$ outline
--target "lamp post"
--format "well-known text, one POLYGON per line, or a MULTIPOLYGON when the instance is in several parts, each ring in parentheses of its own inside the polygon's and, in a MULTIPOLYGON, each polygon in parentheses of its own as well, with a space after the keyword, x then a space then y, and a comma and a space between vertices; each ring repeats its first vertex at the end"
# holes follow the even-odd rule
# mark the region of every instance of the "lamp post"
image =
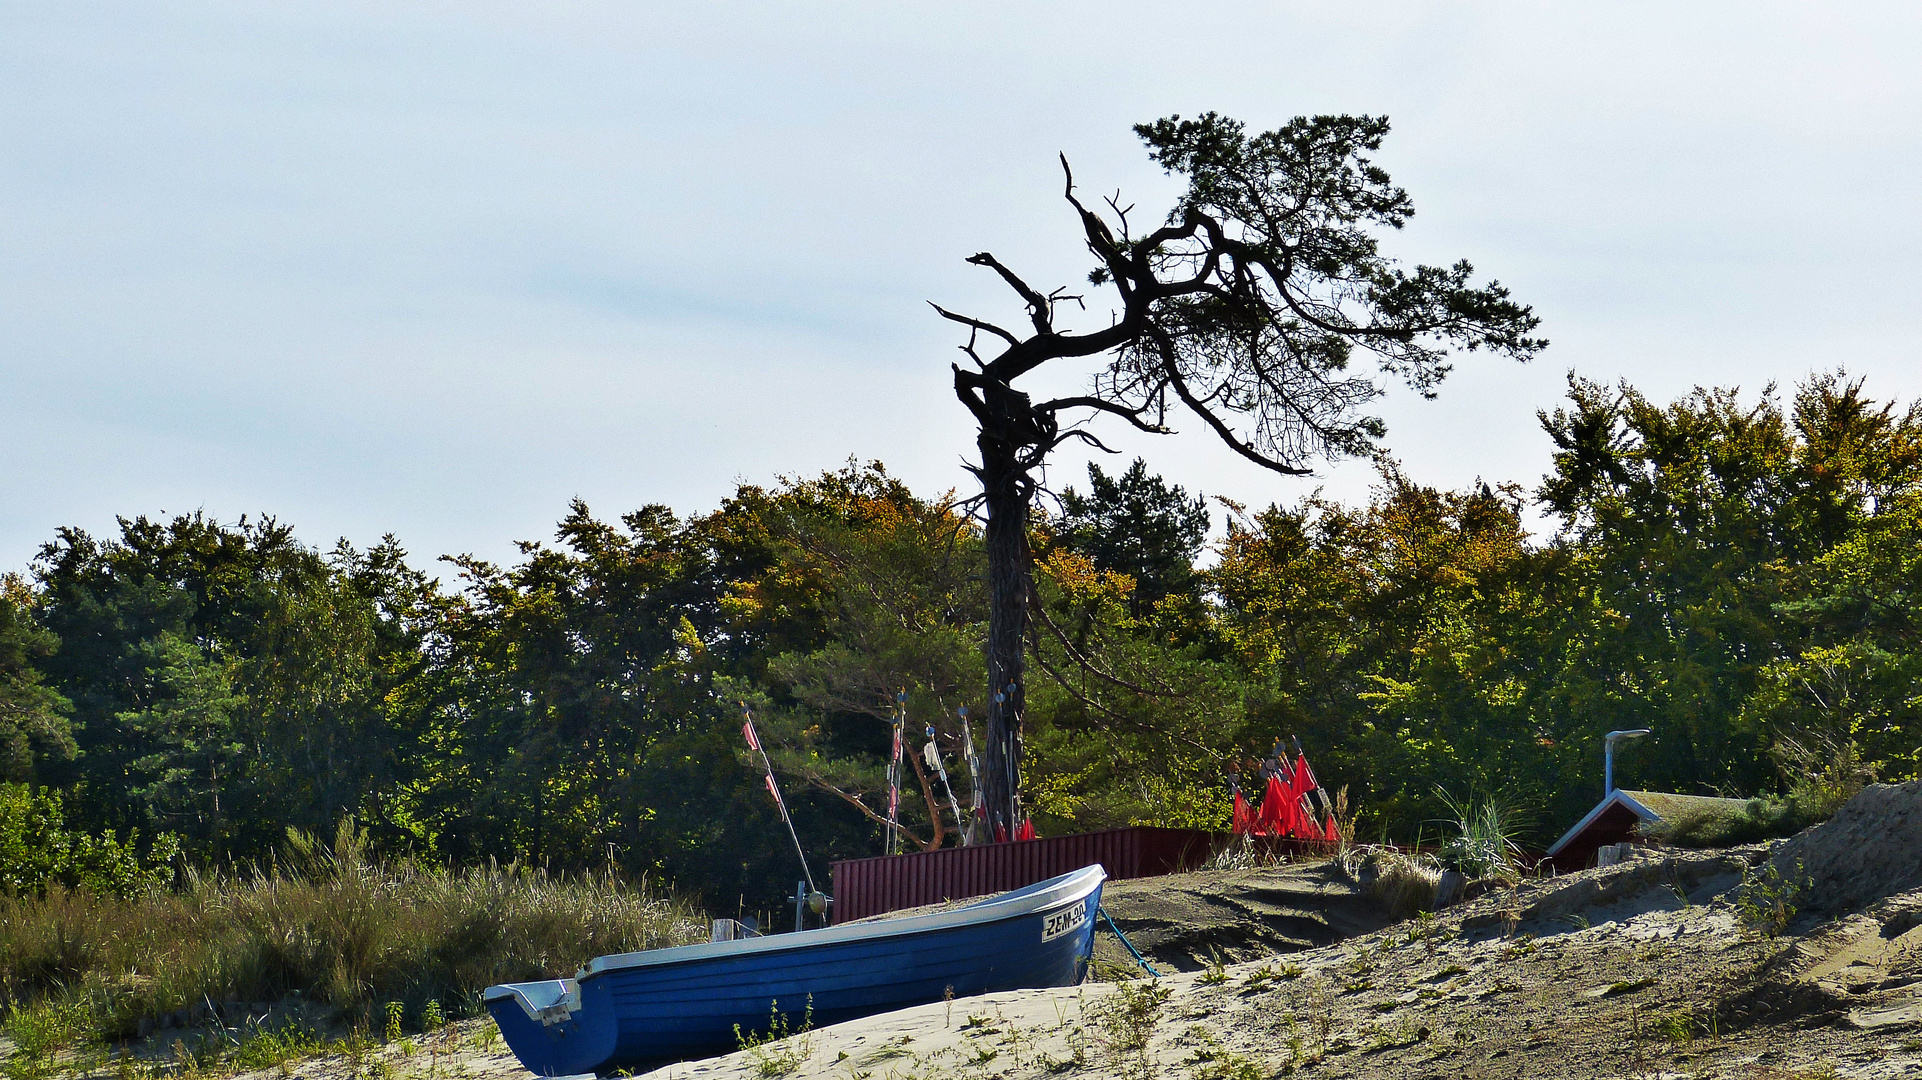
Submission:
POLYGON ((1605 761, 1604 798, 1606 799, 1616 789, 1613 780, 1613 759, 1616 743, 1621 740, 1640 738, 1652 734, 1651 729, 1635 729, 1611 731, 1605 736, 1605 761))

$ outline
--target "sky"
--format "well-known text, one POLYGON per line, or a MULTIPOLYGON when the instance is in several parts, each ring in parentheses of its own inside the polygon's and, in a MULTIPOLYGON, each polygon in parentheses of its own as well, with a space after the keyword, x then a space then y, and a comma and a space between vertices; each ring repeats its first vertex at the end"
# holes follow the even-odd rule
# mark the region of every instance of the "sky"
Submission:
MULTIPOLYGON (((1386 114, 1394 128, 1377 159, 1414 197, 1418 216, 1383 246, 1407 263, 1469 260, 1538 312, 1552 347, 1528 365, 1469 354, 1431 402, 1404 390, 1379 402, 1391 451, 1420 483, 1539 482, 1551 451, 1535 415, 1562 400, 1570 373, 1672 399, 1698 385, 1789 388, 1815 370, 1847 369, 1881 398, 1922 399, 1922 223, 1922 8, 1905 4, 1011 4, 259 3, 4 0, 0 39, 0 570, 22 570, 62 525, 111 534, 116 515, 277 516, 318 548, 396 535, 421 565, 452 552, 511 561, 517 540, 546 540, 575 496, 608 518, 652 502, 705 513, 734 489, 875 458, 927 496, 966 486, 973 431, 949 381, 959 337, 926 303, 1017 321, 1019 306, 968 254, 987 249, 1038 284, 1078 284, 1087 267, 1055 159, 1065 152, 1086 191, 1117 191, 1150 221, 1178 191, 1145 157, 1131 124, 1214 109, 1264 130, 1309 113, 1386 114)), ((1367 496, 1373 474, 1352 462, 1285 479, 1241 461, 1190 420, 1172 437, 1096 429, 1175 483, 1249 504, 1367 496)), ((1048 479, 1059 488, 1080 479, 1086 455, 1064 450, 1048 479)), ((1083 386, 1084 367, 1049 373, 1036 390, 1083 386)))

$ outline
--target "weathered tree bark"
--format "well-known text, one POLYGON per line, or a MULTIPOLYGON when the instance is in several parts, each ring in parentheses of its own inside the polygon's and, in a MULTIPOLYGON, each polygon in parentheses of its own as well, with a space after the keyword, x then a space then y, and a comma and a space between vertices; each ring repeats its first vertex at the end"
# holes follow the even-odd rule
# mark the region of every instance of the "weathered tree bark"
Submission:
POLYGON ((990 612, 986 659, 989 687, 983 787, 990 836, 998 826, 1011 838, 1019 825, 1021 731, 1025 714, 1025 652, 1032 585, 1032 559, 1028 531, 1034 484, 1021 462, 1021 451, 1040 435, 1028 396, 1008 387, 990 384, 983 395, 991 422, 984 425, 978 439, 986 516, 985 538, 988 560, 990 612))

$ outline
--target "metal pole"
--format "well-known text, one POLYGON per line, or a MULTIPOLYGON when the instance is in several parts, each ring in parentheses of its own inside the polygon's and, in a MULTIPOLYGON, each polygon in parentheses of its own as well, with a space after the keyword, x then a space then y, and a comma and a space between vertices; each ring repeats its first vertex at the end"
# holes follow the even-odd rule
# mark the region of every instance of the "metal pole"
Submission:
POLYGON ((795 904, 795 932, 801 932, 804 928, 804 915, 806 900, 808 892, 808 882, 804 880, 797 883, 797 890, 795 904))
MULTIPOLYGON (((1019 814, 1025 817, 1025 810, 1021 805, 1020 782, 1020 755, 1022 747, 1021 734, 1017 728, 1013 742, 1014 753, 1008 757, 1008 788, 1012 807, 1019 814)), ((1017 684, 1012 681, 1008 684, 1007 693, 1011 701, 1017 692, 1017 684)), ((1008 826, 1011 838, 1019 825, 1011 820, 1008 826)), ((1025 702, 1022 710, 1025 712, 1025 702)))
POLYGON ((975 842, 975 827, 984 815, 983 793, 980 778, 980 765, 972 741, 966 706, 958 708, 963 740, 963 750, 971 779, 971 805, 962 839, 962 846, 972 846, 975 842))
POLYGON ((1650 729, 1614 730, 1605 736, 1604 791, 1604 799, 1608 798, 1615 789, 1613 778, 1613 757, 1616 743, 1621 740, 1640 738, 1651 734, 1650 729))
POLYGON ((774 776, 771 760, 762 746, 752 723, 751 711, 742 702, 743 724, 743 735, 750 747, 760 754, 764 764, 766 787, 774 798, 781 817, 789 832, 802 865, 808 883, 813 884, 812 875, 796 832, 774 776))
MULTIPOLYGON (((925 755, 937 772, 940 780, 947 791, 951 811, 955 816, 957 837, 961 836, 966 825, 962 818, 952 784, 936 744, 936 729, 930 723, 925 730, 929 741, 925 749, 925 755)), ((937 820, 936 827, 938 835, 940 826, 937 820)))

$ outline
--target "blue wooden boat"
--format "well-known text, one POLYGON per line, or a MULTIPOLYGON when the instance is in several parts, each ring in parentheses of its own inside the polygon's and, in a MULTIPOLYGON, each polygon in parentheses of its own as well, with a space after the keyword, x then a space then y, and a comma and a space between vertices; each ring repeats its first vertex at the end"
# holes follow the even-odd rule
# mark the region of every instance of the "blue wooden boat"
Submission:
POLYGON ((774 1013, 794 1029, 809 1021, 818 1026, 944 999, 1012 989, 1075 985, 1086 973, 1105 870, 1097 865, 945 912, 780 935, 597 957, 572 978, 491 986, 482 997, 511 1049, 528 1069, 541 1077, 599 1073, 738 1050, 737 1032, 765 1032, 774 1013))

